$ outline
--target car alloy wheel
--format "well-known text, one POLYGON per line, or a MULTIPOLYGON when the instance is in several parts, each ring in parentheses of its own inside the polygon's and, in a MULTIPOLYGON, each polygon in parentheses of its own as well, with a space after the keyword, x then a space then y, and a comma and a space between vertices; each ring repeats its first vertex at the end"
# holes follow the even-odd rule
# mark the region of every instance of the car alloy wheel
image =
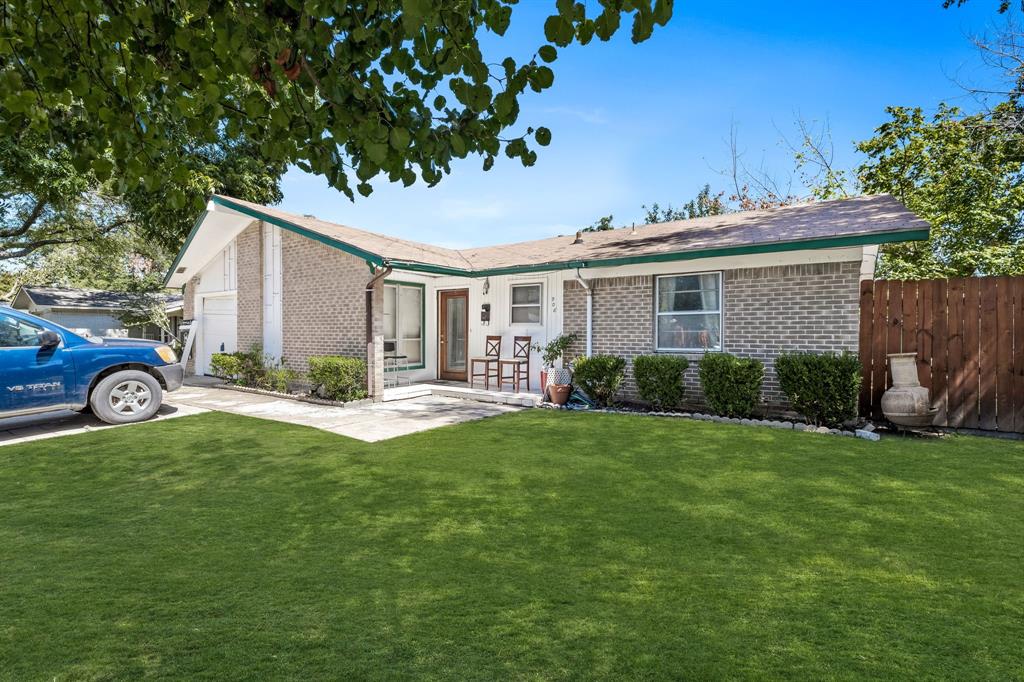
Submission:
POLYGON ((152 399, 152 393, 146 385, 138 381, 128 380, 117 385, 111 390, 108 399, 109 405, 114 412, 123 415, 132 415, 142 411, 149 405, 152 399))

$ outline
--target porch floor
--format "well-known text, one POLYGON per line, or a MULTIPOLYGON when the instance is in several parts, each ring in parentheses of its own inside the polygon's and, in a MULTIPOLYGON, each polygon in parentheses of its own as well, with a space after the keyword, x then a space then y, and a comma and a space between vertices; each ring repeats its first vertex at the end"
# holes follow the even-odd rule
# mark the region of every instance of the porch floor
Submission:
POLYGON ((441 381, 430 382, 414 383, 409 385, 386 388, 383 397, 383 402, 388 402, 426 396, 435 396, 464 399, 487 403, 492 403, 528 407, 537 407, 544 401, 540 391, 519 392, 488 390, 479 387, 470 387, 469 383, 441 381))

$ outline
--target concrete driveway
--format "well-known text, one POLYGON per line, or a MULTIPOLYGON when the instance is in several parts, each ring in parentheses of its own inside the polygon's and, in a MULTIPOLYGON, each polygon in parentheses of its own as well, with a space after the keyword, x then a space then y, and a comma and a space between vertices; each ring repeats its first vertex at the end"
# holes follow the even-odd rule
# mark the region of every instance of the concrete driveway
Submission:
MULTIPOLYGON (((208 386, 185 386, 177 391, 164 394, 164 403, 152 421, 190 415, 214 410, 309 426, 363 441, 374 442, 431 429, 519 410, 521 407, 495 403, 486 403, 441 396, 424 396, 378 404, 349 407, 325 406, 208 386)), ((0 446, 119 427, 105 424, 92 415, 67 411, 0 420, 0 446)))
MULTIPOLYGON (((83 414, 71 411, 60 411, 50 413, 5 419, 0 419, 0 446, 26 442, 67 435, 71 435, 106 429, 134 426, 134 424, 116 426, 104 423, 91 414, 83 414)), ((169 403, 166 398, 173 394, 164 393, 165 401, 156 415, 150 421, 157 421, 176 417, 193 415, 208 411, 204 408, 182 404, 169 403)))
POLYGON ((184 408, 197 408, 227 412, 316 428, 363 441, 374 442, 440 427, 520 410, 519 406, 480 402, 440 396, 425 396, 383 403, 350 407, 325 406, 269 396, 206 386, 186 386, 164 397, 170 404, 184 408))

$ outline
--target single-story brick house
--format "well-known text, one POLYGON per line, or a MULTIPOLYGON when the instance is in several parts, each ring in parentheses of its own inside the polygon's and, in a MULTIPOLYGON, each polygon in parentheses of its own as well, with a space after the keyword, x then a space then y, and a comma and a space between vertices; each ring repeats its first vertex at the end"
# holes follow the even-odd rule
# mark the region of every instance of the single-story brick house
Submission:
MULTIPOLYGON (((454 250, 381 235, 223 196, 213 196, 168 274, 167 285, 185 288, 185 317, 198 321, 194 371, 208 372, 211 354, 259 345, 290 368, 305 370, 310 355, 337 354, 368 357, 371 395, 382 396, 384 342, 407 356, 413 381, 468 380, 468 359, 483 355, 486 335, 503 336, 502 356, 511 356, 513 335, 525 335, 542 344, 565 331, 578 334, 573 354, 608 353, 630 357, 652 353, 686 354, 692 360, 717 349, 766 362, 765 400, 770 404, 784 404, 772 371, 772 358, 787 350, 837 351, 857 349, 859 281, 873 276, 878 244, 928 239, 929 225, 887 194, 754 211, 495 246, 454 250)), ((700 399, 694 362, 686 375, 691 397, 700 399)), ((536 391, 541 363, 536 353, 531 360, 531 384, 536 391)), ((635 397, 635 385, 628 369, 622 396, 635 397)))

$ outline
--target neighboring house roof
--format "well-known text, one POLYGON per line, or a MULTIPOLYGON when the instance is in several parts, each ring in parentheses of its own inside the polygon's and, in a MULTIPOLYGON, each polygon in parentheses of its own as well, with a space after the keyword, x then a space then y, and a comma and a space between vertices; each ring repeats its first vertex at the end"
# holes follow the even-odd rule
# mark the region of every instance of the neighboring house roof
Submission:
MULTIPOLYGON (((15 298, 15 303, 26 300, 31 304, 41 307, 54 308, 110 310, 122 310, 135 300, 136 294, 98 290, 49 287, 23 286, 15 298)), ((168 311, 183 307, 183 297, 178 294, 155 294, 164 299, 168 311)))
MULTIPOLYGON (((433 273, 473 276, 686 259, 804 249, 813 249, 927 239, 930 226, 890 195, 874 195, 729 214, 583 234, 580 244, 573 235, 495 246, 454 250, 381 235, 216 194, 210 201, 214 204, 270 223, 336 247, 378 265, 387 262, 396 268, 433 273)), ((201 217, 174 264, 178 265, 208 213, 201 217)), ((167 281, 176 273, 173 265, 167 281)))

